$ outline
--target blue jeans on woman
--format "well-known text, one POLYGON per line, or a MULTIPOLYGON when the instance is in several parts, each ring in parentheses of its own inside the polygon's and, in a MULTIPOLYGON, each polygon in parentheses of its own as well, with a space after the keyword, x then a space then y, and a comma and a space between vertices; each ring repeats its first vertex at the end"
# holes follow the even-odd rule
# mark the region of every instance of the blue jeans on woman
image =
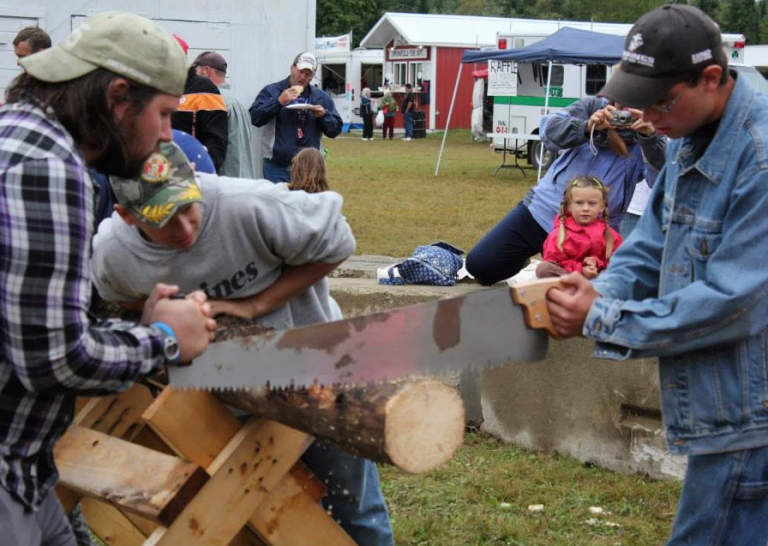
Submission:
POLYGON ((768 446, 754 449, 707 455, 688 456, 688 465, 675 521, 667 546, 697 545, 716 546, 765 546, 768 542, 768 462, 768 446))
POLYGON ((490 285, 502 280, 507 279, 518 273, 526 264, 529 258, 542 251, 544 242, 548 234, 532 216, 527 206, 520 202, 514 209, 482 238, 469 253, 466 259, 466 269, 478 282, 484 285, 490 285))

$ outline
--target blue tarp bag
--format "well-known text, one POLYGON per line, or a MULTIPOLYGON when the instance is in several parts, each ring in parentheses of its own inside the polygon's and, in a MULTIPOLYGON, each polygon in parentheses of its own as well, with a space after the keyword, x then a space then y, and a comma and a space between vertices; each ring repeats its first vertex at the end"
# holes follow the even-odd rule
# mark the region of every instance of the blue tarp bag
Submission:
POLYGON ((464 251, 445 242, 439 241, 429 245, 419 246, 409 258, 389 268, 387 277, 379 279, 379 284, 386 285, 398 285, 413 284, 443 286, 453 286, 457 279, 457 274, 463 265, 462 255, 464 251))

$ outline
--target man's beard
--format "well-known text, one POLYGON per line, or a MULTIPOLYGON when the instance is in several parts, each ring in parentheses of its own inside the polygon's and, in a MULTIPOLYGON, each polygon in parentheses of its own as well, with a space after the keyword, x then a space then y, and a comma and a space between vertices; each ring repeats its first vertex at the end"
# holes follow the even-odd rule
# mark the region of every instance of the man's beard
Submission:
POLYGON ((104 174, 126 179, 136 178, 140 176, 145 162, 148 159, 149 155, 139 158, 134 156, 130 156, 127 147, 127 142, 133 139, 135 133, 133 125, 124 130, 113 124, 114 126, 107 141, 104 145, 98 158, 92 165, 96 170, 104 174))

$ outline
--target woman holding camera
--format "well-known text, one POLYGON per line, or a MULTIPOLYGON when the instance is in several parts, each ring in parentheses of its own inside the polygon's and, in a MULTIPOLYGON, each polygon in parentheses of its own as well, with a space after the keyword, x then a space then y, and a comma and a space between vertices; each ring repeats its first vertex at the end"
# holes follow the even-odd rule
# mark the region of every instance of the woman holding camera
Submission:
POLYGON ((543 244, 558 212, 567 182, 580 176, 589 175, 599 178, 608 189, 608 217, 611 228, 617 229, 634 192, 634 185, 645 178, 652 185, 658 171, 664 164, 665 139, 657 135, 652 125, 642 119, 638 110, 624 109, 599 97, 586 97, 561 110, 543 118, 540 125, 540 133, 543 142, 551 152, 560 154, 538 184, 530 190, 519 204, 480 240, 467 256, 466 269, 481 283, 487 285, 509 278, 519 272, 526 264, 530 257, 542 251, 543 244))

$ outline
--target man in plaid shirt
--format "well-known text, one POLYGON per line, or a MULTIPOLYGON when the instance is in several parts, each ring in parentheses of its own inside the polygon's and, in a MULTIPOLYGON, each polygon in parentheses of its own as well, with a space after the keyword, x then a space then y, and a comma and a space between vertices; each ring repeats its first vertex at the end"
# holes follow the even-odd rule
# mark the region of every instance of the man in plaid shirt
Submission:
POLYGON ((88 314, 90 299, 90 257, 93 216, 94 186, 85 169, 90 165, 105 173, 126 178, 135 177, 160 141, 171 141, 170 117, 184 88, 187 66, 185 55, 172 37, 147 19, 131 14, 110 12, 89 18, 61 44, 19 61, 25 71, 7 88, 7 104, 0 108, 0 525, 3 546, 75 545, 73 534, 52 489, 58 479, 51 450, 72 420, 75 396, 118 392, 165 365, 189 361, 206 349, 216 327, 201 291, 183 299, 169 299, 179 288, 158 284, 145 305, 141 323, 93 320, 88 314))

